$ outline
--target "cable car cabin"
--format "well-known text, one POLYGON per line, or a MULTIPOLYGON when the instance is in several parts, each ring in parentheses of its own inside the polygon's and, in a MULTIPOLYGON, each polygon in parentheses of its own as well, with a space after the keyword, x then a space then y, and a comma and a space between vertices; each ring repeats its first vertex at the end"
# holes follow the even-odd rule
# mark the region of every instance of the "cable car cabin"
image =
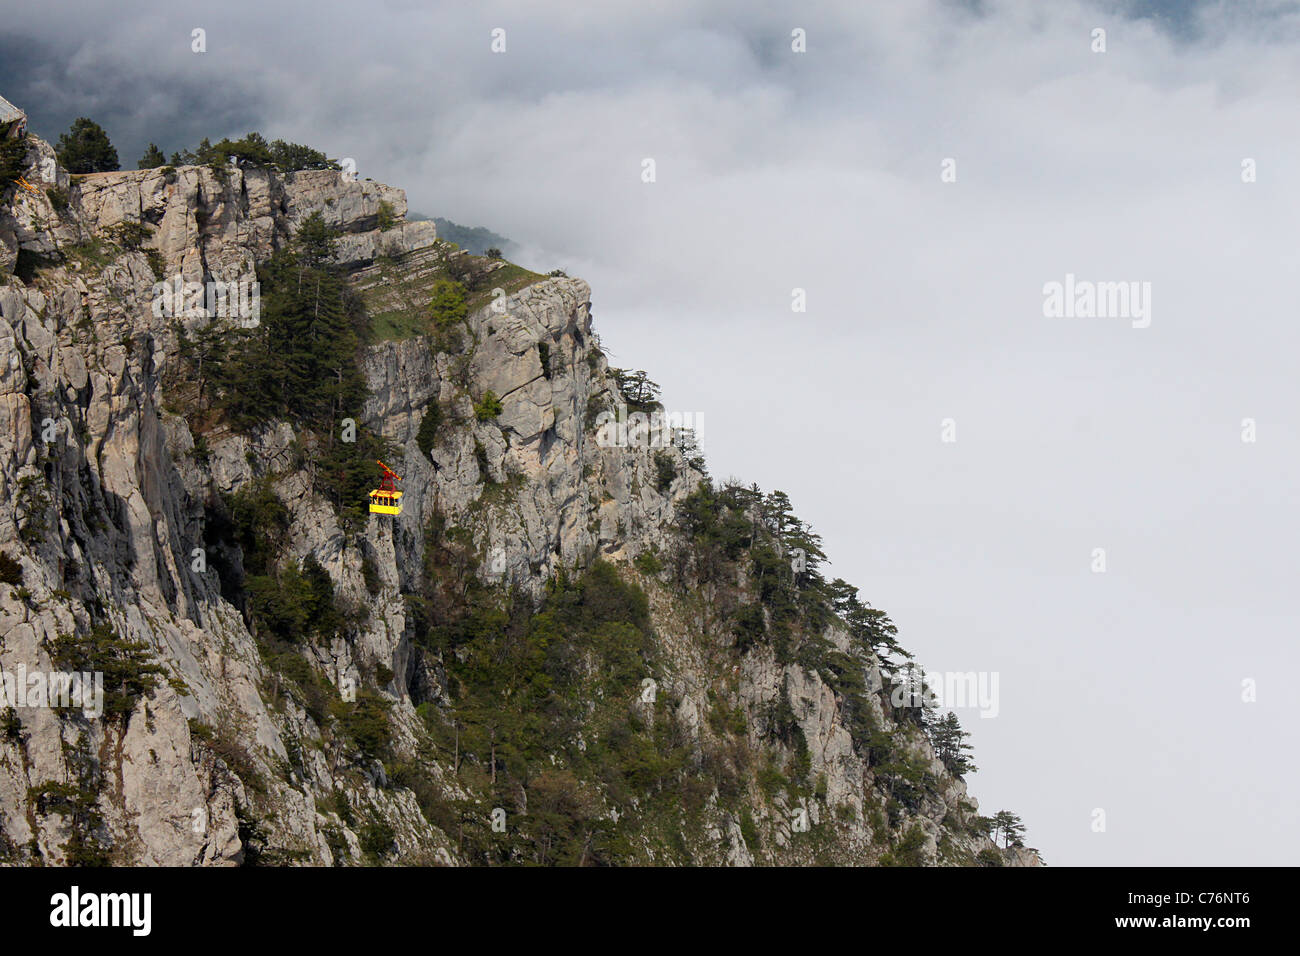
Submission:
POLYGON ((395 516, 401 514, 401 500, 403 495, 403 491, 397 490, 394 483, 402 479, 397 475, 381 461, 376 461, 383 471, 380 487, 371 491, 369 495, 370 499, 369 512, 377 514, 383 514, 395 516))
POLYGON ((369 511, 376 514, 399 515, 401 511, 401 499, 404 492, 379 489, 370 491, 370 502, 369 511))

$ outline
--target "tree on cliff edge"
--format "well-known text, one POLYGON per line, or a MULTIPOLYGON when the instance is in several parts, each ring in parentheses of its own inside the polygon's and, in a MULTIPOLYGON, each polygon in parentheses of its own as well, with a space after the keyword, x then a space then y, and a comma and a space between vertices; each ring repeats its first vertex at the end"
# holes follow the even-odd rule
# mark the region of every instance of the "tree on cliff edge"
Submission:
POLYGON ((1003 847, 1023 847, 1023 839, 1025 827, 1018 815, 1006 810, 1000 810, 992 818, 991 837, 996 844, 999 834, 1003 837, 1003 847))
POLYGON ((83 174, 119 170, 118 154, 102 127, 88 118, 80 117, 74 121, 69 132, 60 135, 56 150, 60 163, 71 173, 83 174))
POLYGON ((151 142, 142 157, 138 162, 138 169, 149 169, 162 167, 167 164, 166 157, 156 144, 151 142))

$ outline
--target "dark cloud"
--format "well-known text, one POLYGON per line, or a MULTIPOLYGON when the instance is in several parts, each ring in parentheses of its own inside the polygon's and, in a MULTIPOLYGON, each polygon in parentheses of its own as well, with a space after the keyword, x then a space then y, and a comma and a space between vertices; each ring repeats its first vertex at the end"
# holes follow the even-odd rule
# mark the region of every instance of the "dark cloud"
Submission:
POLYGON ((79 116, 91 116, 110 133, 124 167, 132 169, 149 142, 156 142, 168 153, 195 145, 204 136, 217 138, 228 133, 239 134, 260 127, 268 109, 268 97, 253 75, 213 76, 197 56, 192 69, 158 67, 141 51, 78 41, 75 35, 38 38, 0 33, 0 63, 5 64, 0 89, 28 112, 33 131, 52 142, 79 116))

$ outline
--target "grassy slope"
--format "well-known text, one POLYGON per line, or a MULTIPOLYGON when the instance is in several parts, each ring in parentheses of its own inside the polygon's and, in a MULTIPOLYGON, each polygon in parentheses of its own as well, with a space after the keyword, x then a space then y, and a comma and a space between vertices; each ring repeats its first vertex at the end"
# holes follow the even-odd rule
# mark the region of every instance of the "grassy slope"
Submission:
MULTIPOLYGON (((368 313, 371 317, 374 341, 400 340, 427 333, 429 328, 427 309, 434 283, 450 276, 445 267, 445 257, 432 269, 424 263, 415 268, 406 259, 376 263, 379 281, 360 291, 368 313)), ((546 278, 512 263, 506 264, 483 278, 482 287, 468 291, 467 304, 471 313, 489 304, 497 287, 509 295, 546 278)))

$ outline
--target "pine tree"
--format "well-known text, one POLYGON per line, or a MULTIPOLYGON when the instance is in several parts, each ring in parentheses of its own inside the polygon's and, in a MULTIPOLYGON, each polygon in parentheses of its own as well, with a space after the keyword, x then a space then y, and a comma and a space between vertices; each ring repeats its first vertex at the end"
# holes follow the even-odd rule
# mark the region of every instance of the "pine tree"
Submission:
POLYGON ((647 373, 641 369, 633 371, 617 368, 610 368, 609 372, 614 378, 619 391, 635 411, 651 411, 659 406, 660 386, 649 379, 647 373))
POLYGON ((81 117, 75 120, 69 132, 60 135, 56 149, 59 161, 70 173, 82 174, 119 170, 118 154, 103 128, 89 118, 81 117))
POLYGON ((26 137, 19 138, 15 137, 0 136, 0 194, 4 191, 24 173, 28 148, 26 137))
POLYGON ((796 520, 793 513, 793 507, 787 494, 779 489, 765 496, 762 502, 762 508, 763 524, 766 530, 779 539, 783 539, 788 530, 793 526, 796 520))
POLYGON ((247 134, 243 139, 234 141, 224 138, 213 147, 216 161, 224 166, 233 160, 242 165, 270 165, 273 161, 273 155, 268 144, 262 135, 254 131, 247 134))
POLYGON ((697 434, 693 428, 684 427, 677 430, 674 440, 678 447, 684 461, 694 469, 708 477, 707 464, 700 447, 697 434))
POLYGON ((146 169, 162 167, 167 164, 166 157, 156 144, 151 142, 141 159, 138 162, 138 169, 146 169))
POLYGON ((828 585, 833 608, 849 628, 852 635, 859 641, 872 649, 888 673, 893 671, 900 665, 889 656, 897 654, 908 660, 912 656, 899 646, 896 637, 897 629, 886 613, 871 607, 858 598, 858 589, 837 578, 828 585))
POLYGON ((1020 818, 1016 815, 1007 810, 1000 810, 992 818, 991 837, 996 844, 999 835, 1002 836, 1004 847, 1014 846, 1018 847, 1023 846, 1023 836, 1025 828, 1020 818))
POLYGON ((268 146, 272 161, 282 172, 292 172, 309 169, 339 168, 338 163, 329 160, 325 154, 306 146, 277 139, 268 146))
POLYGON ((315 430, 332 446, 341 418, 358 416, 366 388, 356 359, 364 332, 364 317, 332 259, 337 235, 316 212, 302 223, 290 247, 280 250, 258 269, 262 315, 258 326, 250 330, 229 329, 230 355, 221 371, 222 403, 240 423, 286 418, 315 430))
POLYGON ((969 734, 962 730, 958 719, 954 712, 949 711, 943 718, 932 723, 927 729, 937 757, 942 762, 949 772, 958 777, 962 777, 977 770, 969 755, 972 749, 968 742, 969 734))
POLYGON ((209 381, 222 381, 229 345, 227 337, 228 330, 223 322, 210 322, 190 335, 180 323, 176 323, 174 328, 181 357, 189 363, 195 372, 199 402, 203 403, 209 381))

